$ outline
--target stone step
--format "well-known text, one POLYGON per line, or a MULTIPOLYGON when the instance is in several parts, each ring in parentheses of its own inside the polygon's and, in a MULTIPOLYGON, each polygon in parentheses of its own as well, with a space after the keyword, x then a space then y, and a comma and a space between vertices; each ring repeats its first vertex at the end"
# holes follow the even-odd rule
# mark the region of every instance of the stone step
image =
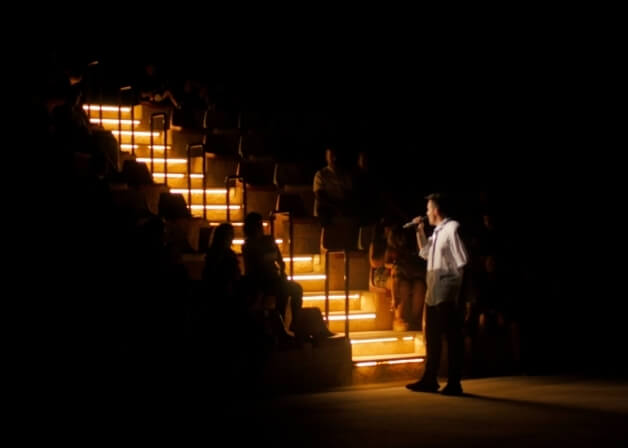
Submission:
MULTIPOLYGON (((376 330, 376 312, 367 312, 352 310, 349 311, 349 332, 372 331, 376 330)), ((345 312, 344 311, 334 311, 329 313, 329 329, 333 332, 344 332, 345 328, 345 312)))
POLYGON ((397 356, 398 355, 421 356, 425 355, 425 348, 423 340, 423 332, 415 331, 398 332, 389 330, 387 331, 370 331, 351 333, 350 335, 352 347, 352 352, 354 361, 382 360, 381 356, 385 357, 391 355, 397 356))
MULTIPOLYGON (((312 307, 318 307, 323 313, 325 308, 325 293, 320 291, 308 292, 304 293, 303 302, 303 306, 312 307)), ((330 291, 329 300, 330 311, 344 311, 345 305, 345 292, 337 290, 335 291, 330 291)), ((349 298, 350 310, 361 310, 361 291, 350 291, 349 298)))

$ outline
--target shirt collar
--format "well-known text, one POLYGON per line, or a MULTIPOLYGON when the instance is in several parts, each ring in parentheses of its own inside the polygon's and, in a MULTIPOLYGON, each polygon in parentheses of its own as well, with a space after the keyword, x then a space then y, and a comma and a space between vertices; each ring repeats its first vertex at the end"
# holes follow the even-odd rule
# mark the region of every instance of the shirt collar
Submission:
POLYGON ((438 232, 438 231, 442 230, 443 226, 451 219, 449 218, 445 218, 442 222, 435 227, 434 232, 438 232))

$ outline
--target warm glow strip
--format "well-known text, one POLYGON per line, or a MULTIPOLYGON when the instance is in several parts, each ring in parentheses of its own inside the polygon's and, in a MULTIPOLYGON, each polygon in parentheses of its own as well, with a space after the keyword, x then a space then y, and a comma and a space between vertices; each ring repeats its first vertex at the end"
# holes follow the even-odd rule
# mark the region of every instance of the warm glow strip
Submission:
MULTIPOLYGON (((295 262, 300 262, 305 261, 309 262, 312 261, 312 257, 310 256, 306 256, 298 257, 299 256, 293 258, 294 263, 295 262)), ((284 261, 289 262, 291 259, 291 257, 284 257, 284 261)))
MULTIPOLYGON (((119 106, 103 106, 97 105, 91 104, 93 105, 82 105, 85 110, 95 111, 99 111, 102 106, 102 111, 113 112, 117 112, 119 108, 117 107, 119 106)), ((131 109, 130 107, 120 107, 120 111, 123 113, 128 113, 132 110, 131 109)))
POLYGON ((326 279, 324 274, 301 274, 299 275, 295 275, 292 277, 288 277, 292 280, 322 280, 326 279))
MULTIPOLYGON (((303 301, 325 300, 325 296, 323 295, 316 295, 314 296, 305 296, 303 297, 303 301)), ((345 295, 331 295, 329 296, 330 300, 343 300, 345 299, 345 295)), ((349 299, 359 299, 359 294, 351 294, 350 296, 349 294, 349 299)))
POLYGON ((203 177, 203 175, 202 174, 198 174, 192 173, 188 176, 192 179, 202 179, 203 177))
POLYGON ((362 344, 366 343, 387 342, 391 342, 399 340, 395 337, 389 337, 387 338, 381 338, 365 339, 361 339, 351 340, 351 344, 362 344))
POLYGON ((354 367, 371 367, 379 365, 395 365, 400 364, 419 363, 423 363, 425 358, 413 358, 409 359, 396 360, 382 361, 358 362, 354 367))
MULTIPOLYGON (((151 134, 150 131, 141 131, 123 130, 122 132, 121 130, 121 135, 125 136, 129 136, 133 135, 136 137, 150 137, 151 134)), ((116 135, 120 135, 120 131, 116 130, 111 130, 112 134, 116 135)), ((153 132, 153 137, 159 137, 160 133, 158 132, 153 132)))
MULTIPOLYGON (((245 224, 242 222, 231 222, 230 224, 235 227, 241 227, 245 224)), ((216 227, 223 223, 224 222, 210 222, 209 225, 213 227, 216 227)), ((263 225, 265 227, 269 225, 267 222, 264 222, 263 225)))
POLYGON ((121 119, 121 120, 109 118, 103 118, 102 120, 98 118, 90 118, 90 122, 96 124, 104 123, 109 124, 116 124, 129 125, 133 124, 135 126, 140 124, 140 120, 121 119))
MULTIPOLYGON (((120 145, 121 149, 138 149, 139 145, 137 144, 122 144, 120 145)), ((165 150, 165 149, 164 145, 153 145, 153 149, 156 150, 161 151, 165 150)), ((147 148, 148 149, 150 149, 150 144, 146 144, 147 148)), ((168 149, 170 149, 172 145, 167 145, 168 149)))
MULTIPOLYGON (((180 194, 187 194, 190 190, 192 194, 201 194, 203 193, 203 189, 190 189, 192 190, 184 189, 171 189, 172 194, 173 193, 180 194)), ((205 189, 205 194, 212 195, 225 195, 226 193, 226 189, 205 189)))
MULTIPOLYGON (((204 207, 208 210, 227 210, 227 206, 225 205, 207 205, 204 207)), ((190 207, 194 210, 201 210, 203 209, 203 205, 193 205, 190 207)), ((230 210, 238 210, 240 209, 240 205, 231 205, 229 206, 230 210)))
POLYGON ((415 340, 414 339, 414 337, 412 336, 405 336, 407 337, 403 337, 402 340, 407 341, 415 340))
MULTIPOLYGON (((168 164, 185 164, 187 163, 187 159, 175 158, 167 158, 168 164)), ((149 163, 150 163, 151 159, 152 158, 138 158, 136 159, 138 162, 149 163)), ((153 158, 153 162, 156 163, 164 163, 166 159, 164 158, 153 158)))
MULTIPOLYGON (((361 314, 349 315, 349 320, 356 320, 373 319, 377 316, 376 315, 375 313, 369 313, 365 314, 361 314)), ((345 319, 345 315, 336 315, 334 316, 329 316, 329 320, 332 321, 344 321, 345 319)))
MULTIPOLYGON (((168 178, 183 178, 185 174, 181 173, 168 173, 168 178)), ((165 173, 162 172, 158 173, 154 172, 153 174, 152 172, 153 177, 163 178, 165 177, 165 173)))
MULTIPOLYGON (((244 239, 233 239, 233 244, 236 245, 240 245, 244 244, 244 239)), ((279 244, 280 244, 280 240, 276 240, 276 243, 279 244)))
POLYGON ((355 364, 356 367, 367 367, 376 366, 377 364, 377 362, 360 362, 355 364))
POLYGON ((382 361, 381 364, 388 365, 402 364, 413 363, 420 363, 424 362, 424 358, 416 358, 414 359, 393 360, 387 361, 382 361))

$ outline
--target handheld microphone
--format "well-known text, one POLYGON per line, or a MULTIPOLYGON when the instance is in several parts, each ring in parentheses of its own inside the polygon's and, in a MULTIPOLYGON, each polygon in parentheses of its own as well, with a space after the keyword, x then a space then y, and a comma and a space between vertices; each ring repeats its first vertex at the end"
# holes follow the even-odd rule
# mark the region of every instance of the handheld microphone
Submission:
POLYGON ((406 229, 410 228, 415 227, 421 222, 427 223, 429 221, 428 220, 427 216, 421 216, 419 217, 419 221, 415 221, 417 218, 415 218, 411 221, 402 225, 403 228, 406 229))

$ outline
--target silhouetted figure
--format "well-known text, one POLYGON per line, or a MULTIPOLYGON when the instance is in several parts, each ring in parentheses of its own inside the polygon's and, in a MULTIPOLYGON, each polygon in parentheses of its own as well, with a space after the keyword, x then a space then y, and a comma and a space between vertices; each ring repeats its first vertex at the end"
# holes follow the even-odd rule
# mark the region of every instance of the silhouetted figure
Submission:
POLYGON ((190 79, 186 79, 183 84, 183 90, 177 97, 180 109, 173 111, 173 123, 186 129, 199 129, 203 127, 203 119, 209 108, 210 104, 208 103, 209 99, 202 91, 207 89, 200 82, 190 79))
POLYGON ((267 299, 274 298, 275 302, 274 308, 279 312, 285 324, 285 329, 291 331, 292 318, 298 315, 302 307, 303 290, 299 284, 287 279, 284 261, 278 246, 271 235, 264 235, 262 216, 258 213, 250 213, 245 217, 244 228, 245 240, 242 250, 247 281, 253 288, 261 291, 267 299))
POLYGON ((322 225, 325 226, 331 223, 335 218, 342 217, 348 217, 353 215, 350 202, 352 186, 350 176, 342 172, 337 162, 337 155, 334 148, 328 147, 325 152, 327 165, 316 172, 313 184, 313 190, 315 195, 314 216, 318 216, 322 225))
POLYGON ((383 211, 381 187, 369 165, 369 160, 368 153, 362 151, 358 153, 357 164, 353 171, 352 176, 353 197, 355 202, 355 209, 361 226, 374 224, 383 211))
POLYGON ((206 283, 209 294, 215 299, 214 304, 220 309, 235 311, 236 308, 240 308, 241 303, 237 303, 241 295, 241 273, 236 253, 231 248, 233 242, 234 234, 233 225, 226 223, 222 223, 215 229, 210 247, 206 251, 203 275, 203 281, 206 283))
POLYGON ((386 253, 388 242, 388 236, 392 230, 393 222, 389 218, 384 218, 376 225, 372 240, 369 246, 369 259, 372 271, 373 285, 380 288, 385 288, 392 291, 392 278, 391 273, 392 265, 386 263, 386 253))
POLYGON ((164 80, 160 78, 156 64, 149 63, 144 66, 144 71, 141 77, 138 81, 139 100, 159 106, 171 106, 176 108, 180 107, 178 102, 164 80))
POLYGON ((412 241, 412 247, 402 227, 396 224, 388 234, 385 262, 391 266, 393 307, 394 313, 393 329, 397 331, 418 330, 422 329, 422 321, 426 287, 425 285, 426 269, 424 260, 419 257, 416 250, 416 244, 412 241))
POLYGON ((318 308, 303 308, 303 288, 297 283, 287 279, 283 258, 272 236, 263 234, 262 216, 257 213, 249 213, 245 219, 244 231, 245 235, 245 243, 242 249, 244 260, 247 281, 252 295, 259 291, 263 294, 262 300, 266 303, 265 307, 276 310, 281 318, 286 334, 282 334, 282 329, 276 326, 271 312, 272 331, 278 333, 279 339, 296 336, 296 340, 291 342, 301 342, 309 340, 313 342, 319 342, 333 335, 327 328, 322 318, 322 314, 318 308))

